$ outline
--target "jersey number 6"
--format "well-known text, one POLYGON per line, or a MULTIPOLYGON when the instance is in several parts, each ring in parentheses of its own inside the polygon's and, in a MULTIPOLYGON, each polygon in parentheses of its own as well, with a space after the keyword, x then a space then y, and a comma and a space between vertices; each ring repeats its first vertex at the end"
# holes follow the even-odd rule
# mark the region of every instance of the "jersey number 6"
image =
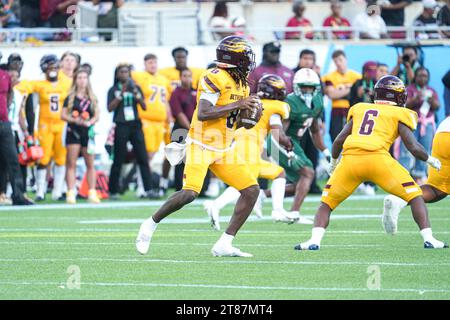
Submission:
POLYGON ((362 135, 371 135, 373 131, 375 124, 375 120, 374 120, 378 115, 378 111, 376 110, 367 110, 364 115, 363 120, 360 127, 359 134, 362 135))

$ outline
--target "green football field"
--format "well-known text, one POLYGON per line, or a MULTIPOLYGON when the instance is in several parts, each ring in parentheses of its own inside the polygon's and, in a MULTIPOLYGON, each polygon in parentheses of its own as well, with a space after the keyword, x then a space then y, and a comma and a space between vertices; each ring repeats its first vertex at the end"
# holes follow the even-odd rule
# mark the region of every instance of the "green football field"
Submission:
MULTIPOLYGON (((450 250, 425 250, 408 208, 401 214, 398 235, 390 236, 384 234, 381 225, 382 195, 375 198, 352 197, 336 210, 320 250, 315 252, 300 252, 293 249, 294 245, 309 238, 311 226, 274 223, 270 220, 270 202, 266 202, 264 219, 260 220, 250 217, 233 244, 243 250, 254 254, 254 258, 219 258, 211 256, 210 249, 221 234, 212 230, 200 202, 189 205, 162 223, 154 235, 150 253, 146 256, 139 255, 134 248, 135 237, 141 221, 149 216, 158 206, 160 202, 106 202, 97 207, 84 204, 78 206, 48 205, 32 208, 0 208, 0 299, 450 299, 450 250)), ((450 198, 428 206, 436 239, 450 241, 450 198)), ((309 197, 303 208, 303 214, 312 217, 318 204, 318 197, 309 197)), ((230 205, 222 211, 223 229, 233 209, 230 205)))

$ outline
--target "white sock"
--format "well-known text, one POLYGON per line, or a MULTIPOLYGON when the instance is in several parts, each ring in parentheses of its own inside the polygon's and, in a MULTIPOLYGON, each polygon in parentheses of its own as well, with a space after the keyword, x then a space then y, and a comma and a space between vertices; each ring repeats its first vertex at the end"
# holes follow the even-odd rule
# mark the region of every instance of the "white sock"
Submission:
POLYGON ((7 183, 6 196, 9 198, 11 198, 13 192, 12 187, 10 183, 7 183))
POLYGON ((159 224, 155 222, 151 216, 150 218, 146 219, 143 224, 145 224, 148 229, 153 233, 156 229, 158 225, 159 224))
POLYGON ((312 234, 311 238, 309 242, 316 244, 320 246, 320 244, 325 232, 325 229, 321 227, 315 227, 313 228, 312 229, 312 234))
POLYGON ((54 185, 52 193, 52 198, 57 198, 61 197, 65 178, 65 166, 61 166, 55 165, 54 173, 54 185))
POLYGON ((228 187, 218 198, 214 200, 214 203, 216 207, 220 210, 228 204, 234 202, 238 200, 240 196, 240 192, 236 189, 232 187, 228 187))
POLYGON ((141 195, 145 194, 145 191, 142 177, 139 166, 138 168, 137 166, 136 170, 137 180, 137 188, 136 193, 137 195, 141 195))
POLYGON ((277 178, 272 181, 271 189, 272 197, 272 206, 274 211, 280 211, 284 209, 283 204, 285 193, 286 179, 284 178, 277 178))
POLYGON ((169 183, 168 179, 162 177, 160 178, 160 182, 159 184, 160 188, 164 189, 168 189, 168 183, 169 183))
POLYGON ((208 188, 208 189, 206 192, 207 195, 211 197, 216 197, 219 195, 220 191, 220 182, 218 178, 211 178, 210 181, 208 188))
POLYGON ((263 202, 267 197, 265 193, 264 190, 260 190, 259 195, 259 196, 263 202))
POLYGON ((219 242, 220 242, 225 245, 230 246, 232 245, 232 242, 234 238, 235 237, 224 232, 221 236, 219 240, 219 242))
POLYGON ((435 240, 432 234, 432 229, 430 228, 425 228, 421 230, 420 229, 420 233, 425 243, 426 242, 434 242, 435 240))
POLYGON ((46 192, 47 180, 46 181, 47 170, 45 169, 37 169, 36 172, 36 196, 44 198, 46 192))

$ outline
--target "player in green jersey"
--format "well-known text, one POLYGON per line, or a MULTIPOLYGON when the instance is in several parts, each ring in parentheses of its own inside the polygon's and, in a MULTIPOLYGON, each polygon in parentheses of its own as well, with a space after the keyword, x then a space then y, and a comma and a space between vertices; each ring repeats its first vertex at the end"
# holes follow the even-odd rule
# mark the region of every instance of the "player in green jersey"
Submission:
POLYGON ((274 135, 270 135, 267 139, 268 152, 270 156, 284 168, 286 172, 288 180, 295 184, 295 188, 286 191, 289 193, 295 192, 294 201, 291 208, 292 213, 297 214, 299 223, 312 224, 311 220, 299 217, 299 212, 300 208, 309 190, 314 174, 314 169, 311 162, 300 145, 300 138, 309 131, 311 135, 315 147, 322 152, 329 162, 331 155, 324 143, 323 138, 320 132, 320 116, 324 109, 323 96, 321 92, 320 80, 316 72, 307 68, 302 68, 295 74, 293 82, 294 92, 289 95, 286 100, 290 107, 290 112, 289 119, 283 120, 283 126, 292 143, 292 148, 289 150, 280 145, 274 135))

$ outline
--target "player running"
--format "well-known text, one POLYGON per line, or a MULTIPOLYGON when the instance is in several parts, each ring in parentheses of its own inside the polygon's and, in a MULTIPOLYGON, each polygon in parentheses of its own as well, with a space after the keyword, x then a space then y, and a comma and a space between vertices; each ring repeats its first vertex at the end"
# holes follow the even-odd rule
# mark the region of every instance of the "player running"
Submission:
POLYGON ((15 87, 20 91, 27 94, 37 93, 39 97, 39 109, 38 132, 39 140, 44 152, 43 158, 39 162, 36 175, 36 201, 42 201, 45 197, 47 182, 46 178, 47 172, 47 167, 53 157, 55 164, 54 186, 52 193, 52 199, 57 200, 62 197, 65 175, 66 149, 63 144, 63 134, 66 122, 61 119, 61 114, 63 103, 70 89, 71 83, 58 80, 59 60, 54 54, 42 56, 40 63, 41 70, 45 73, 46 80, 22 81, 15 87))
POLYGON ((194 113, 187 139, 183 189, 175 193, 149 218, 142 223, 136 241, 136 249, 142 254, 146 254, 149 249, 151 238, 160 221, 172 213, 180 209, 197 197, 201 189, 208 169, 227 184, 241 191, 228 227, 213 247, 211 251, 214 256, 230 256, 249 257, 253 255, 241 251, 232 245, 233 239, 248 217, 256 201, 259 191, 259 187, 256 179, 242 160, 237 165, 233 160, 236 152, 233 146, 234 133, 236 129, 240 111, 246 109, 252 111, 260 106, 260 99, 256 96, 249 96, 248 75, 255 67, 253 50, 243 38, 235 36, 230 36, 223 39, 216 48, 217 68, 207 70, 201 77, 197 98, 197 107, 194 113))
MULTIPOLYGON (((450 194, 450 117, 447 117, 439 126, 433 139, 432 156, 438 158, 441 162, 441 168, 439 171, 432 167, 429 170, 429 174, 427 182, 420 187, 423 193, 423 196, 425 203, 431 203, 439 201, 443 199, 450 194)), ((387 195, 384 200, 384 209, 382 218, 382 222, 385 232, 389 234, 395 234, 397 231, 398 217, 401 210, 409 204, 407 202, 393 195, 387 195)))
POLYGON ((426 162, 437 170, 441 167, 439 160, 428 154, 415 138, 412 131, 416 129, 417 123, 417 113, 404 107, 406 100, 406 90, 402 81, 396 77, 390 75, 381 78, 374 87, 374 103, 359 103, 351 108, 347 117, 348 122, 336 139, 333 144, 330 170, 331 176, 323 190, 322 201, 316 214, 311 238, 306 242, 301 243, 295 246, 295 250, 318 250, 332 211, 351 194, 363 181, 372 181, 384 190, 401 198, 410 204, 413 216, 420 229, 425 248, 444 248, 448 246, 444 243, 435 239, 432 234, 427 209, 425 205, 421 190, 409 174, 389 153, 389 149, 396 138, 400 136, 408 150, 418 159, 426 162), (344 152, 340 164, 338 158, 343 148, 344 152))
MULTIPOLYGON (((289 149, 293 148, 290 140, 284 133, 281 120, 289 118, 289 106, 284 100, 286 97, 286 84, 282 78, 273 74, 267 74, 258 81, 257 91, 263 105, 264 110, 261 118, 257 124, 251 129, 240 128, 236 132, 235 136, 237 153, 249 167, 252 174, 257 178, 262 178, 272 180, 271 191, 272 195, 272 217, 274 221, 281 221, 286 222, 295 220, 295 216, 284 210, 283 203, 286 183, 285 172, 283 168, 275 164, 262 159, 261 156, 265 139, 268 133, 272 132, 276 139, 280 141, 284 148, 289 149)), ((211 224, 215 230, 220 230, 219 217, 220 210, 228 204, 236 201, 240 196, 240 192, 235 188, 230 186, 216 200, 208 200, 204 202, 204 207, 211 219, 211 224)))
POLYGON ((289 181, 295 183, 295 192, 294 201, 291 208, 291 212, 295 212, 298 219, 298 223, 308 224, 312 224, 311 220, 299 216, 299 210, 308 192, 314 176, 314 171, 312 163, 305 153, 300 144, 300 140, 303 135, 309 131, 311 135, 314 145, 322 152, 329 162, 331 156, 330 152, 326 147, 323 141, 323 137, 320 132, 319 120, 324 107, 320 86, 320 80, 316 72, 307 68, 303 68, 296 72, 293 82, 294 92, 288 95, 286 101, 290 107, 289 119, 284 121, 284 125, 287 136, 291 139, 293 145, 291 153, 283 147, 279 142, 274 135, 269 135, 267 142, 268 148, 268 152, 272 158, 282 166, 285 170, 289 181))

